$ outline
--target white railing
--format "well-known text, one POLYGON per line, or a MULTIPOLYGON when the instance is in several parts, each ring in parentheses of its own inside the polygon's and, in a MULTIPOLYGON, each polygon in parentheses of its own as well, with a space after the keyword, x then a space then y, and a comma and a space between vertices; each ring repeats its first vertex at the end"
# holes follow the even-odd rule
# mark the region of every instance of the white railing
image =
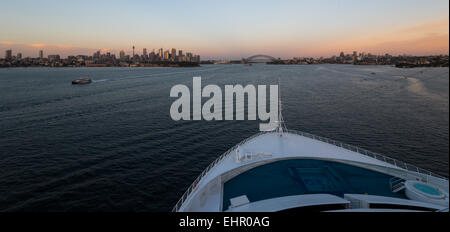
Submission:
MULTIPOLYGON (((432 176, 440 178, 445 180, 449 180, 444 177, 413 165, 386 156, 381 154, 369 151, 365 149, 350 145, 334 140, 319 136, 304 132, 292 130, 288 132, 323 142, 352 151, 356 152, 363 155, 388 163, 400 168, 405 169, 409 171, 421 174, 428 176, 432 176)), ((242 141, 231 148, 224 153, 220 156, 213 162, 199 175, 182 196, 176 204, 172 210, 172 212, 177 212, 196 187, 204 176, 223 159, 240 146, 246 143, 254 138, 263 134, 270 133, 276 133, 274 132, 260 132, 242 141)))
POLYGON ((232 152, 240 146, 246 143, 256 137, 266 133, 271 133, 269 132, 260 132, 242 141, 231 148, 224 153, 220 156, 205 169, 195 180, 186 191, 174 207, 172 211, 173 212, 177 212, 186 200, 195 189, 202 178, 214 167, 222 160, 232 152))
POLYGON ((353 151, 366 156, 388 163, 400 168, 427 176, 431 176, 443 179, 448 180, 447 178, 416 166, 387 156, 377 153, 369 151, 365 149, 350 145, 334 140, 315 135, 304 132, 299 131, 289 130, 289 132, 313 139, 328 143, 348 150, 353 151))

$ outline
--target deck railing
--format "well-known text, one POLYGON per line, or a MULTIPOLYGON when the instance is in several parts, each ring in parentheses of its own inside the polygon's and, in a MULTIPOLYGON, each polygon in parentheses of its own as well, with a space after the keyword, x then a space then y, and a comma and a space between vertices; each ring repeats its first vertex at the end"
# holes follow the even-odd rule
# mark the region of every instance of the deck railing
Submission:
POLYGON ((240 146, 246 143, 256 137, 266 133, 271 133, 269 132, 260 132, 242 141, 231 148, 229 149, 214 161, 200 174, 190 186, 182 196, 173 209, 172 212, 177 212, 188 197, 192 192, 203 177, 214 167, 222 160, 232 152, 240 146))
MULTIPOLYGON (((367 149, 360 148, 356 146, 350 145, 334 140, 319 136, 304 132, 292 130, 289 130, 288 132, 316 140, 320 141, 361 154, 393 165, 400 168, 405 169, 409 171, 421 174, 428 176, 432 176, 447 180, 447 178, 418 167, 414 165, 406 163, 402 161, 388 157, 384 155, 366 150, 367 149)), ((274 132, 260 132, 242 141, 231 148, 224 153, 220 156, 207 167, 195 180, 189 187, 182 196, 176 204, 172 210, 172 212, 177 212, 196 187, 197 185, 206 174, 222 160, 232 152, 240 146, 246 143, 254 138, 263 134, 270 133, 276 133, 274 132)))
POLYGON ((346 144, 338 141, 315 135, 308 133, 299 131, 289 130, 289 132, 320 141, 325 142, 332 145, 356 152, 363 155, 388 163, 400 168, 405 169, 409 171, 429 176, 437 177, 443 179, 448 180, 447 178, 411 164, 389 157, 378 153, 369 151, 365 149, 355 146, 346 144))

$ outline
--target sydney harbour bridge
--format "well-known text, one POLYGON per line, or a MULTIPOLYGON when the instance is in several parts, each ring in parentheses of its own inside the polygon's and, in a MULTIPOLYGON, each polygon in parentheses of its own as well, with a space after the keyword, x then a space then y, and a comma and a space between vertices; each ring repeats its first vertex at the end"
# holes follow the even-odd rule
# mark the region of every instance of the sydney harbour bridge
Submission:
POLYGON ((259 63, 272 62, 277 61, 277 59, 273 57, 268 55, 258 54, 256 55, 254 55, 247 58, 243 58, 242 61, 244 63, 259 63))

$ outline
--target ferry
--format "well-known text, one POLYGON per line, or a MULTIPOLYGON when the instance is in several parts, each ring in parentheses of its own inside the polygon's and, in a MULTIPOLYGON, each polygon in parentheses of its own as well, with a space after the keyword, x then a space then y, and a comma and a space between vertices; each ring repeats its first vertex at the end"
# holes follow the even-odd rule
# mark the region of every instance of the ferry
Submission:
POLYGON ((72 84, 90 84, 92 82, 91 78, 81 78, 79 79, 74 80, 73 79, 72 84))
POLYGON ((220 156, 199 175, 182 196, 171 211, 175 212, 431 212, 449 212, 449 182, 447 178, 399 160, 361 148, 312 134, 287 129, 282 118, 280 100, 279 119, 274 130, 261 132, 250 137, 239 143, 220 156))

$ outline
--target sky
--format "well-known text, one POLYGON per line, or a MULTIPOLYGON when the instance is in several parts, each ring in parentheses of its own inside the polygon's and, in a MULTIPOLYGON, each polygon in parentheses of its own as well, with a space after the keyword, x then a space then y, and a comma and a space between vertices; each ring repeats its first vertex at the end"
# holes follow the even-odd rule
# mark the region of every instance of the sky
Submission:
POLYGON ((135 44, 137 53, 142 53, 142 49, 146 48, 150 51, 162 48, 166 49, 175 48, 201 55, 203 59, 238 59, 257 54, 265 54, 281 58, 304 57, 315 57, 337 55, 341 51, 348 53, 355 51, 382 54, 388 53, 392 54, 429 55, 449 53, 449 0, 314 0, 273 1, 259 0, 172 0, 162 1, 140 0, 79 0, 75 1, 47 0, 1 0, 0 15, 0 57, 4 56, 5 50, 12 49, 14 55, 20 52, 25 56, 37 57, 40 49, 44 50, 45 55, 58 54, 63 56, 84 54, 91 55, 95 50, 108 51, 118 54, 121 49, 131 54, 131 47, 135 44))

